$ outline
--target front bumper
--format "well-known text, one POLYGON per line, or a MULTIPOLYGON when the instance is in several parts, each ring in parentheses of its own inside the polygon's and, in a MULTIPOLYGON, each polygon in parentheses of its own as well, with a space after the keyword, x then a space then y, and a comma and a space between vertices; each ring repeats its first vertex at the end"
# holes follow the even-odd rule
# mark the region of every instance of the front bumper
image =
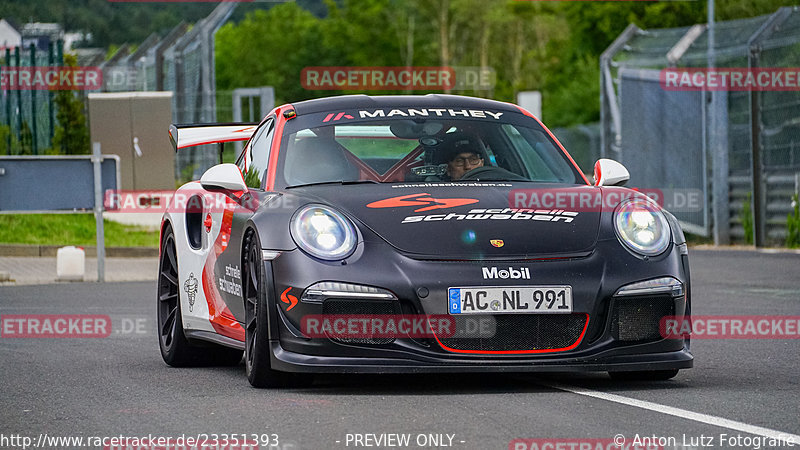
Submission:
POLYGON ((671 308, 671 315, 686 316, 691 308, 687 258, 674 247, 659 257, 642 260, 620 249, 617 241, 600 241, 593 253, 557 259, 511 262, 512 266, 529 268, 531 280, 484 280, 481 275, 481 267, 510 264, 502 261, 427 261, 410 258, 388 248, 376 249, 381 243, 367 243, 370 251, 361 251, 344 264, 316 261, 297 250, 285 253, 267 264, 275 288, 268 299, 272 312, 270 331, 272 368, 290 372, 347 373, 478 372, 561 372, 665 370, 691 368, 693 363, 688 339, 666 339, 645 330, 642 339, 626 336, 619 327, 619 299, 613 295, 620 287, 633 282, 667 276, 680 280, 686 286, 682 295, 660 300, 671 308), (447 315, 447 288, 453 286, 509 286, 522 284, 549 285, 570 284, 573 292, 573 313, 588 316, 584 331, 569 350, 523 349, 531 352, 452 351, 436 339, 400 338, 378 344, 346 342, 323 338, 310 339, 303 335, 300 324, 304 316, 323 314, 323 304, 299 301, 290 311, 279 299, 286 290, 300 299, 306 287, 325 280, 344 282, 378 287, 396 294, 399 312, 406 314, 447 315))
POLYGON ((687 347, 677 351, 662 353, 617 354, 613 351, 604 352, 591 358, 554 358, 542 359, 538 358, 518 359, 484 359, 480 360, 450 359, 442 361, 427 361, 386 356, 382 358, 358 357, 315 356, 287 351, 277 342, 271 342, 271 358, 272 368, 279 371, 309 373, 455 373, 518 372, 587 372, 610 371, 644 371, 693 368, 693 357, 687 347))

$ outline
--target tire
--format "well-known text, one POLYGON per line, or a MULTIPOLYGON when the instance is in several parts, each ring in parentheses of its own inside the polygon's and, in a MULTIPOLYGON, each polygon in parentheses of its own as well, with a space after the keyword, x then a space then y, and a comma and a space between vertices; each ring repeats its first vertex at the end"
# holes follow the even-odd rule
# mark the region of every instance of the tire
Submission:
POLYGON ((251 231, 245 241, 244 281, 245 331, 245 367, 248 380, 253 387, 260 388, 284 386, 288 380, 287 374, 272 370, 270 360, 269 335, 264 268, 261 256, 261 245, 256 234, 251 231))
POLYGON ((161 246, 157 295, 158 325, 159 346, 163 360, 169 365, 175 367, 183 367, 217 365, 238 365, 242 358, 242 351, 212 344, 204 345, 197 345, 189 342, 184 333, 182 320, 178 274, 178 262, 177 258, 174 233, 171 227, 167 226, 164 231, 161 246))
POLYGON ((678 375, 679 369, 672 369, 670 370, 640 371, 620 372, 609 372, 610 377, 614 380, 623 381, 662 381, 670 379, 678 375))

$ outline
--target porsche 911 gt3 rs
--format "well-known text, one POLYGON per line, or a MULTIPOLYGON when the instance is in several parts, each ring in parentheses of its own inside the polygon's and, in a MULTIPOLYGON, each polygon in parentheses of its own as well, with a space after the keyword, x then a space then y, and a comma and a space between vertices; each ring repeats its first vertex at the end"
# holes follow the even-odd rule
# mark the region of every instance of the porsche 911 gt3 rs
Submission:
POLYGON ((317 373, 608 371, 612 376, 665 379, 693 365, 688 336, 665 336, 662 327, 664 317, 689 318, 691 295, 686 241, 677 220, 642 193, 618 186, 630 178, 623 165, 603 158, 595 165, 592 185, 548 129, 526 110, 508 103, 451 95, 375 96, 354 95, 303 101, 274 108, 259 124, 172 125, 169 135, 177 152, 199 145, 247 141, 235 164, 218 164, 178 190, 162 220, 158 295, 159 347, 167 365, 239 364, 243 355, 249 383, 259 387, 291 384, 317 373))

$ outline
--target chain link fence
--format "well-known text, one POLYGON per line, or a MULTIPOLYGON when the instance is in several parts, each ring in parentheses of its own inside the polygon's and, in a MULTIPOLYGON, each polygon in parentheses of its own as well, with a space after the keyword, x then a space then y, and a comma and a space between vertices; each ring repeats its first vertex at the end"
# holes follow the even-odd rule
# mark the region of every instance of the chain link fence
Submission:
POLYGON ((799 189, 793 183, 800 168, 800 80, 790 86, 792 74, 775 82, 775 73, 800 73, 800 7, 782 8, 770 15, 715 23, 713 49, 709 53, 709 30, 705 24, 679 28, 642 30, 631 24, 606 51, 601 58, 601 155, 618 159, 631 169, 632 185, 661 188, 679 187, 701 191, 703 202, 699 211, 678 211, 676 215, 690 232, 713 237, 717 243, 754 241, 757 246, 782 244, 786 234, 787 215, 791 210, 791 196, 799 189), (711 71, 740 71, 744 77, 764 71, 772 73, 772 85, 735 84, 729 77, 730 85, 721 87, 711 84, 711 71), (701 90, 693 87, 671 89, 665 82, 665 70, 693 74, 696 68, 704 68, 707 82, 701 90))
MULTIPOLYGON (((217 92, 215 86, 214 36, 219 27, 230 17, 237 4, 223 2, 207 17, 192 26, 182 23, 163 36, 151 35, 133 50, 129 45, 123 45, 109 58, 99 63, 98 67, 102 74, 102 86, 77 90, 75 95, 86 96, 90 92, 173 91, 172 120, 176 123, 208 123, 229 119, 233 116, 232 92, 217 92)), ((0 154, 12 155, 53 153, 52 142, 57 125, 55 97, 57 92, 51 90, 17 89, 5 80, 0 93, 0 154)), ((0 63, 7 74, 19 68, 63 66, 63 47, 60 41, 44 51, 33 46, 6 50, 4 57, 0 53, 0 63)), ((183 180, 195 179, 218 160, 217 147, 208 146, 176 155, 176 179, 183 180)), ((166 130, 169 124, 165 124, 165 142, 164 151, 169 151, 166 130)), ((79 60, 79 66, 87 62, 79 60)))
MULTIPOLYGON (((173 123, 210 123, 231 117, 230 93, 216 92, 214 48, 215 33, 232 14, 237 4, 223 2, 207 17, 192 26, 181 23, 164 36, 151 35, 131 53, 128 48, 121 48, 116 55, 103 64, 104 91, 110 92, 127 91, 173 91, 172 104, 173 123), (217 99, 228 99, 219 105, 217 99)), ((176 156, 176 178, 179 182, 198 178, 208 168, 218 162, 218 149, 214 146, 208 146, 187 152, 179 152, 176 156)))
POLYGON ((9 155, 33 155, 47 153, 52 146, 52 139, 57 125, 56 118, 55 94, 53 91, 29 89, 14 89, 10 77, 19 75, 18 68, 41 67, 55 67, 63 65, 62 49, 64 44, 60 40, 43 50, 33 45, 25 47, 6 48, 0 60, 4 74, 3 87, 0 91, 0 154, 9 155))

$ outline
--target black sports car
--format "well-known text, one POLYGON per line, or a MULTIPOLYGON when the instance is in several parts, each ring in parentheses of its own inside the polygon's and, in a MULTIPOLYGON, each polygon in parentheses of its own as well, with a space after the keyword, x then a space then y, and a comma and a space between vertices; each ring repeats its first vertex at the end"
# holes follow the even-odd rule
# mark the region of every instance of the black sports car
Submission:
POLYGON ((199 180, 180 187, 162 221, 158 301, 160 344, 163 359, 172 366, 214 363, 239 364, 243 351, 247 375, 253 386, 275 386, 309 379, 302 374, 341 372, 609 371, 613 376, 664 379, 693 364, 688 337, 665 336, 660 323, 666 316, 689 317, 690 285, 686 240, 676 219, 640 192, 616 186, 630 178, 622 165, 608 159, 596 162, 593 186, 555 138, 534 116, 516 105, 483 99, 445 95, 371 97, 357 95, 309 100, 277 107, 258 124, 173 125, 169 132, 176 150, 201 144, 247 141, 237 163, 212 166, 199 180))

